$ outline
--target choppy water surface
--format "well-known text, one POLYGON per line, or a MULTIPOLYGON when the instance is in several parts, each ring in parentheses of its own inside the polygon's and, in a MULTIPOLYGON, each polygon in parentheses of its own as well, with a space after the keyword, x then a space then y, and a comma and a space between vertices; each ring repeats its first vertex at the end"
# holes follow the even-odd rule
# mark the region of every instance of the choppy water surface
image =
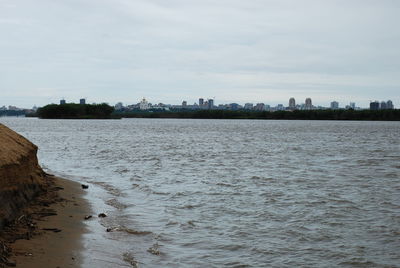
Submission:
POLYGON ((84 267, 128 267, 137 265, 143 267, 396 267, 400 264, 400 124, 396 122, 271 121, 189 120, 158 120, 136 119, 108 121, 86 121, 1 118, 0 121, 24 135, 40 147, 39 156, 42 165, 51 171, 90 185, 88 197, 97 212, 107 212, 110 216, 102 220, 95 218, 88 225, 93 231, 85 236, 84 267), (111 232, 105 232, 105 228, 113 228, 111 232))

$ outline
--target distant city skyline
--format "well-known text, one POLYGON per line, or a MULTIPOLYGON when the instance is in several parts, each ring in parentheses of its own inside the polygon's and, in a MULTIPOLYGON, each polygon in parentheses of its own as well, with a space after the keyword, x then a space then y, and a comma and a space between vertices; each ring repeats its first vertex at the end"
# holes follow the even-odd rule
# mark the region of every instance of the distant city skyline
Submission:
POLYGON ((157 104, 161 103, 167 105, 176 106, 183 105, 185 106, 198 105, 202 106, 203 101, 206 105, 208 101, 212 100, 212 106, 224 105, 231 104, 235 103, 245 107, 250 104, 255 106, 258 104, 267 105, 271 107, 276 107, 280 106, 290 108, 294 108, 300 105, 304 105, 309 108, 312 107, 324 107, 329 109, 344 108, 358 108, 367 109, 371 107, 371 103, 377 102, 380 103, 389 101, 396 109, 396 104, 390 99, 386 99, 372 100, 365 106, 361 106, 357 103, 352 101, 348 102, 340 102, 336 100, 332 100, 326 104, 326 105, 314 102, 313 98, 308 97, 303 100, 292 97, 285 102, 277 103, 271 103, 259 101, 251 102, 219 102, 212 98, 199 97, 196 101, 191 102, 184 99, 175 103, 165 103, 160 101, 154 100, 150 100, 144 97, 137 100, 131 101, 120 101, 113 103, 105 101, 92 101, 85 98, 79 97, 76 99, 71 99, 61 98, 56 101, 54 101, 41 105, 20 106, 13 104, 4 104, 0 103, 0 108, 4 109, 5 108, 12 107, 12 109, 18 108, 25 109, 30 109, 33 107, 40 107, 49 104, 54 104, 77 103, 83 104, 88 103, 106 103, 112 106, 119 105, 123 104, 125 106, 139 104, 142 100, 146 100, 147 103, 157 104))
MULTIPOLYGON (((189 103, 185 99, 180 103, 174 103, 150 102, 145 98, 140 99, 139 102, 128 103, 126 102, 108 103, 103 101, 101 102, 91 102, 94 104, 106 103, 112 106, 117 110, 131 110, 140 109, 140 110, 173 108, 184 109, 212 109, 235 110, 242 109, 247 110, 270 111, 277 111, 284 110, 288 111, 301 110, 328 109, 352 109, 357 110, 368 109, 372 110, 389 109, 396 109, 396 107, 391 100, 380 100, 370 101, 368 107, 360 107, 354 102, 345 103, 341 106, 339 102, 334 100, 330 102, 329 106, 322 105, 313 103, 312 98, 305 98, 304 102, 298 101, 295 98, 291 97, 286 104, 282 103, 272 105, 268 103, 258 102, 250 102, 242 103, 238 102, 216 103, 215 99, 200 97, 197 102, 189 103)), ((36 111, 39 107, 35 105, 31 108, 25 107, 19 107, 12 105, 4 105, 0 107, 0 111, 16 111, 27 110, 36 111)), ((86 98, 79 98, 78 102, 71 100, 66 100, 65 98, 61 98, 58 103, 53 102, 48 104, 57 104, 64 105, 68 103, 79 104, 89 104, 86 98)))
POLYGON ((84 97, 92 102, 131 103, 143 97, 165 103, 196 102, 198 97, 215 98, 216 103, 268 103, 272 105, 285 104, 291 96, 302 102, 309 96, 317 104, 328 107, 333 100, 342 104, 354 102, 361 107, 368 107, 371 100, 392 100, 395 104, 400 102, 400 17, 400 1, 383 0, 379 1, 350 0, 345 2, 332 0, 321 1, 263 0, 246 1, 234 0, 193 0, 188 2, 180 0, 161 1, 157 0, 51 1, 5 0, 0 2, 0 60, 0 105, 13 105, 21 107, 41 106, 61 99, 74 100, 84 97))

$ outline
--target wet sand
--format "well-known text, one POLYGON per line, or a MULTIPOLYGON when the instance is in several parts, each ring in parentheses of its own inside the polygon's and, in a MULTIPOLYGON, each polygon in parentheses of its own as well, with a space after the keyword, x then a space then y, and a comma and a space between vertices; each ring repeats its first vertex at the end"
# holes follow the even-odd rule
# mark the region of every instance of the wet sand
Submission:
POLYGON ((21 216, 21 223, 8 230, 7 229, 9 242, 20 236, 24 239, 19 239, 9 245, 12 250, 12 254, 8 259, 19 267, 41 268, 46 267, 80 267, 82 259, 80 255, 83 246, 82 241, 82 236, 86 231, 84 215, 90 215, 90 208, 87 202, 83 197, 86 190, 82 189, 81 184, 60 178, 52 177, 52 186, 50 191, 43 196, 39 197, 30 207, 24 210, 25 216, 21 216))

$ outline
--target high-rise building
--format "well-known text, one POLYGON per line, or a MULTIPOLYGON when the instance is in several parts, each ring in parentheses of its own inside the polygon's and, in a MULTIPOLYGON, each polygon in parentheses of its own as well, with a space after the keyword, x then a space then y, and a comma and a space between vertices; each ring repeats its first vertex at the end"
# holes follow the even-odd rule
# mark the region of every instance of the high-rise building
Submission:
POLYGON ((204 99, 203 98, 199 98, 199 106, 200 108, 204 107, 204 99))
POLYGON ((312 102, 311 98, 306 98, 305 103, 305 109, 307 110, 311 110, 312 108, 312 102))
POLYGON ((140 110, 147 110, 149 109, 149 105, 148 101, 144 98, 143 98, 140 103, 139 106, 140 110))
POLYGON ((289 110, 295 110, 296 107, 295 98, 293 98, 293 97, 289 99, 289 110))
POLYGON ((86 99, 82 98, 81 100, 80 98, 80 104, 82 105, 86 104, 86 99))
POLYGON ((349 104, 350 108, 354 110, 355 108, 355 102, 350 102, 350 106, 349 104))
POLYGON ((382 101, 380 105, 380 109, 387 109, 387 103, 384 101, 382 101))
POLYGON ((187 101, 183 101, 182 104, 182 108, 187 108, 187 101))
POLYGON ((389 109, 394 109, 394 106, 391 100, 388 100, 386 103, 386 108, 389 109))
POLYGON ((283 104, 279 104, 276 106, 276 110, 281 111, 285 110, 284 105, 283 104))
POLYGON ((213 109, 214 107, 214 100, 212 99, 208 99, 208 104, 207 108, 209 109, 213 109))
POLYGON ((115 107, 115 110, 121 110, 125 107, 123 107, 123 103, 122 102, 118 102, 114 107, 115 107))
POLYGON ((255 110, 260 111, 264 111, 265 109, 265 104, 263 103, 257 103, 255 107, 254 108, 255 110))
POLYGON ((239 104, 235 103, 232 103, 228 105, 228 109, 233 110, 238 110, 240 108, 239 104))
POLYGON ((339 103, 336 101, 332 101, 330 105, 330 108, 335 110, 339 108, 339 103))
POLYGON ((380 108, 380 103, 377 101, 373 101, 375 102, 370 102, 370 110, 379 110, 380 108))
POLYGON ((60 105, 62 105, 66 104, 66 103, 65 99, 61 99, 60 101, 60 105))
POLYGON ((248 110, 252 110, 254 106, 253 103, 246 103, 245 102, 244 109, 248 110))

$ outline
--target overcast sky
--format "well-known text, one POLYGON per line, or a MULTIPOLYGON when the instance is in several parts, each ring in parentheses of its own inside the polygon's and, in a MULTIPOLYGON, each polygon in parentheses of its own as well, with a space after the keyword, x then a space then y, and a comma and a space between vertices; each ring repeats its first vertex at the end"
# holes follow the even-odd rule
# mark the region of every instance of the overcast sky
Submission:
POLYGON ((87 98, 88 102, 106 102, 113 104, 120 101, 126 104, 137 103, 142 96, 154 103, 159 102, 177 104, 187 99, 188 103, 197 102, 199 97, 214 98, 216 103, 244 102, 262 102, 272 105, 282 103, 286 105, 290 97, 295 97, 298 103, 303 103, 306 97, 312 97, 314 105, 327 105, 336 99, 342 107, 351 101, 360 106, 367 106, 370 100, 392 100, 396 107, 400 107, 400 1, 394 0, 152 0, 0 0, 0 106, 12 104, 23 107, 41 106, 65 98, 68 102, 77 101, 82 97, 87 98))

